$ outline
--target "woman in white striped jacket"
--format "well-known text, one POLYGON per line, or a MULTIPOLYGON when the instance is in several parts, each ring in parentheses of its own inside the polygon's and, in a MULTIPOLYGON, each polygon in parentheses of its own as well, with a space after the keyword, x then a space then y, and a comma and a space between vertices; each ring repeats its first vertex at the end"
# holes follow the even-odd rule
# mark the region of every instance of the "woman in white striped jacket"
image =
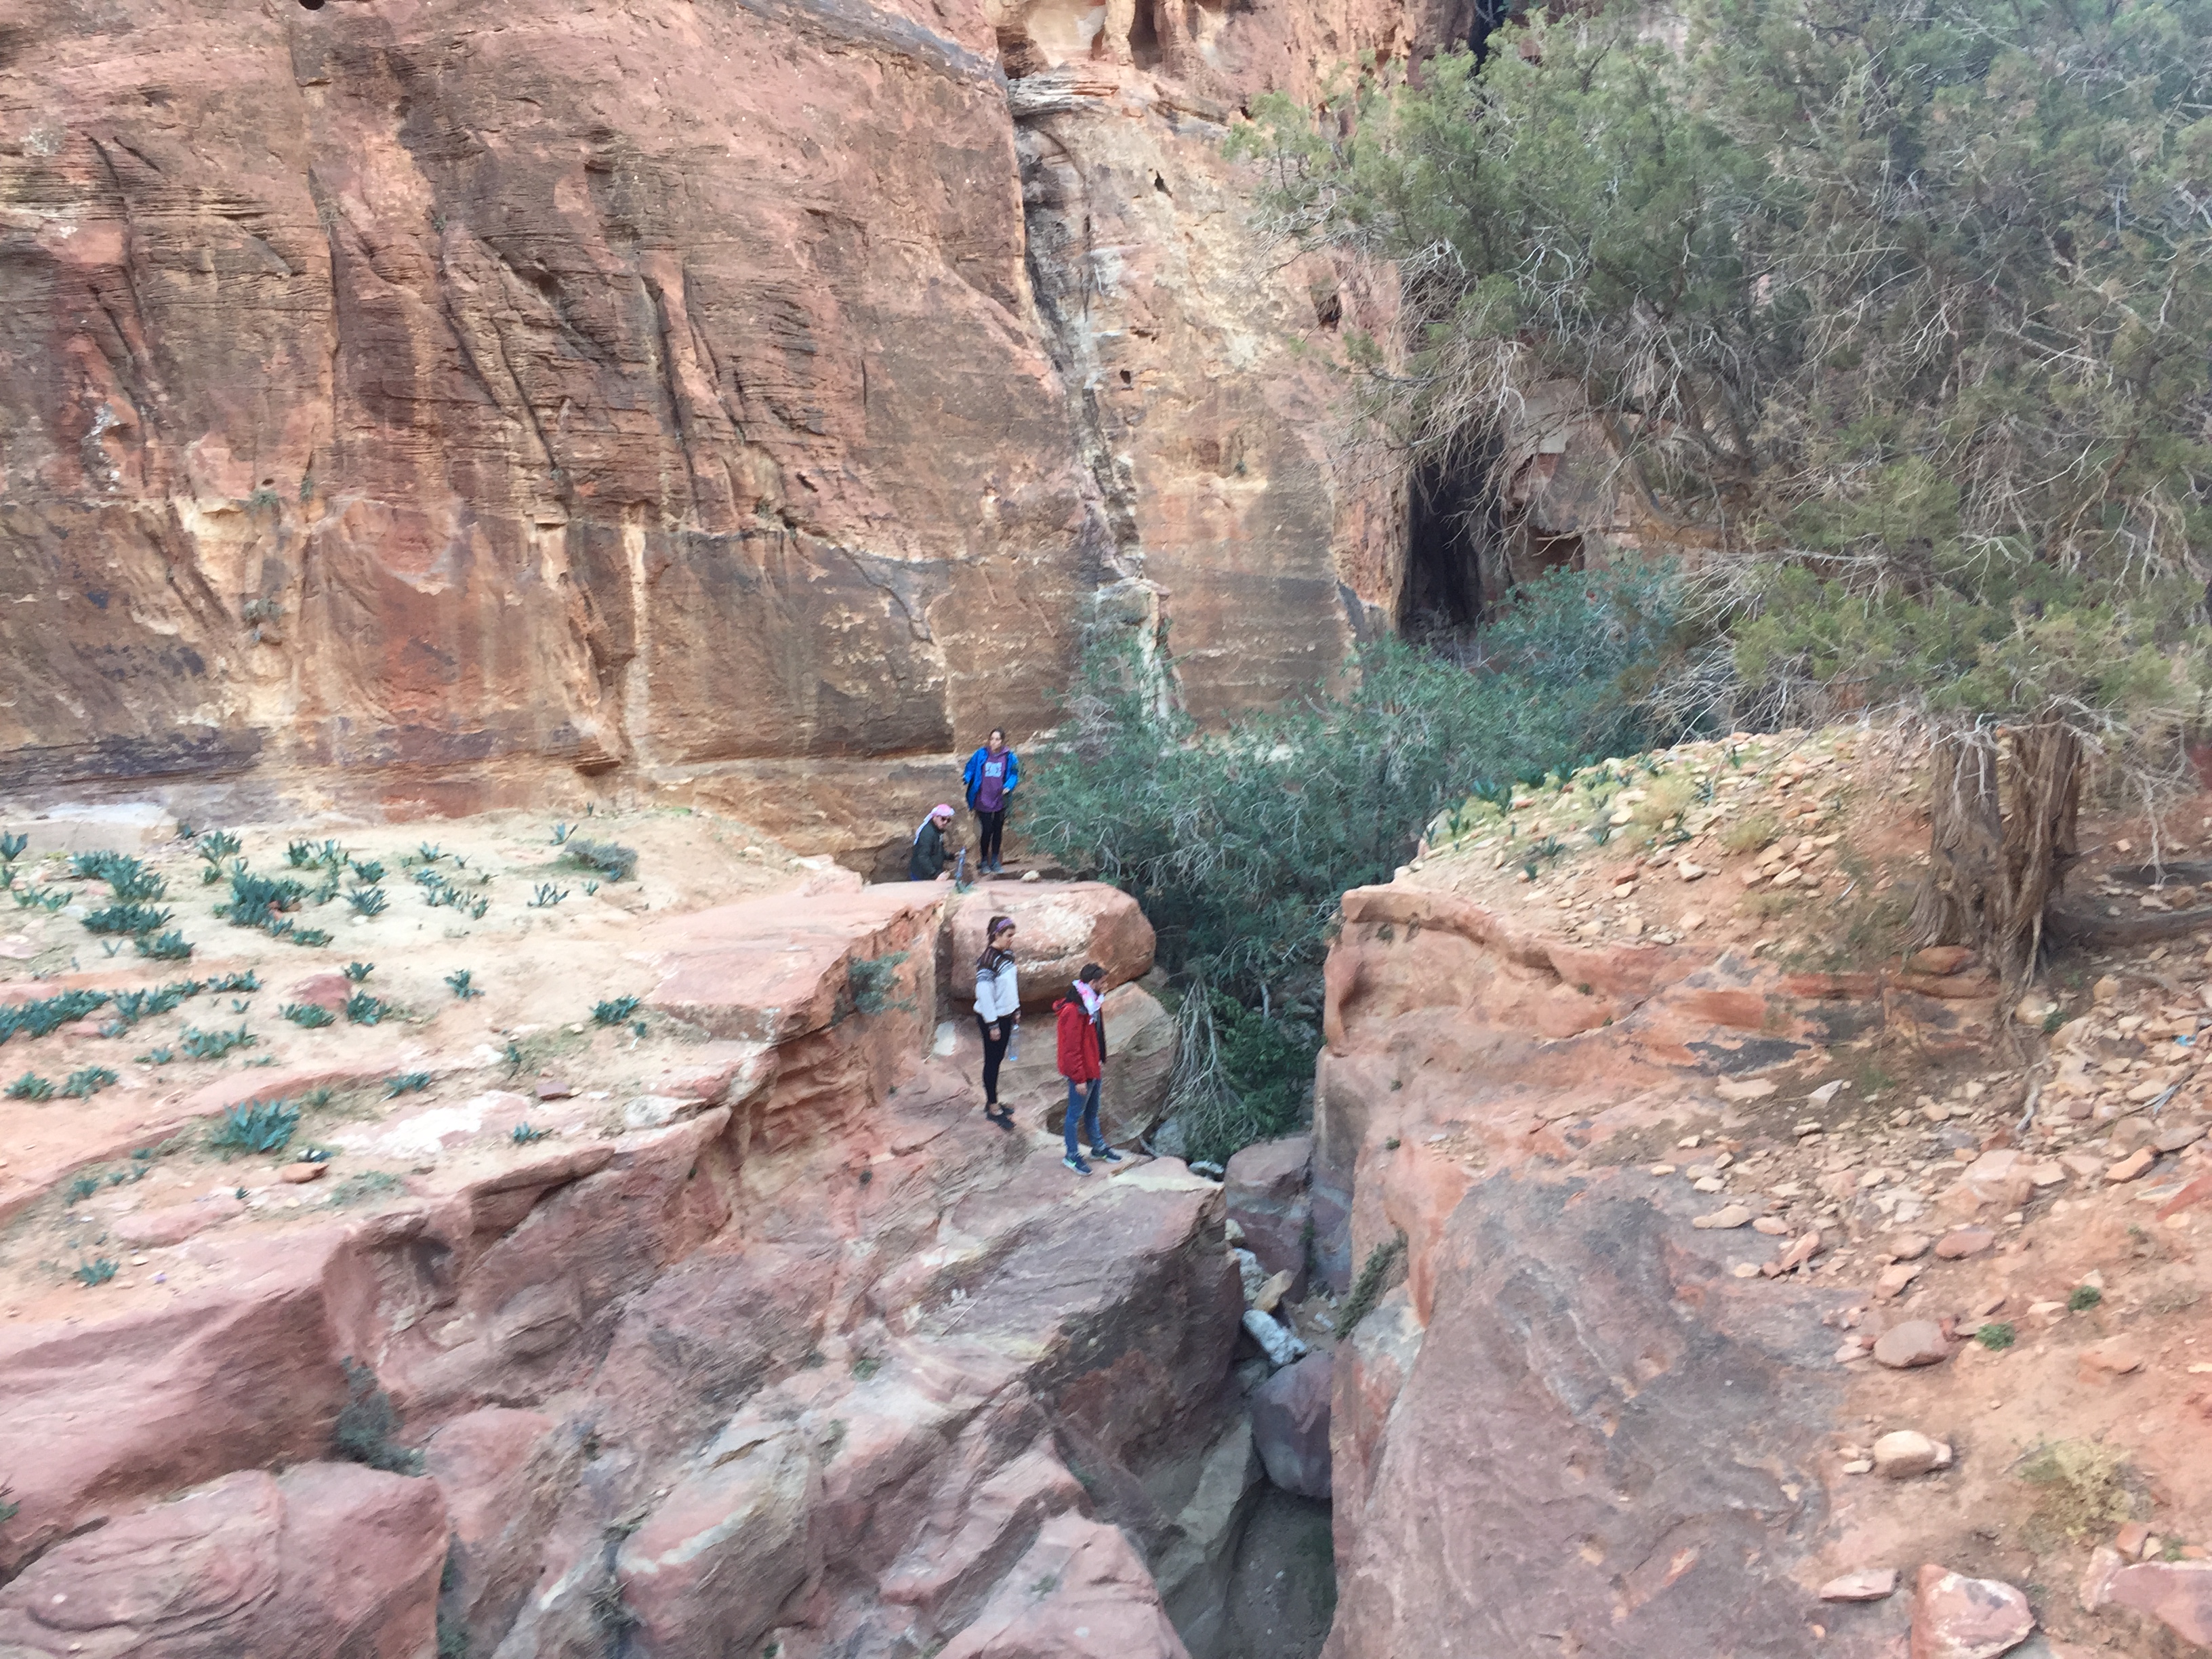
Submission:
POLYGON ((976 961, 975 1014, 983 1044, 982 1082, 986 1096, 985 1117, 1004 1129, 1013 1127, 1011 1109, 1000 1114, 997 1096, 1000 1066, 1018 1024, 1020 1008, 1016 964, 1010 948, 1017 927, 1012 920, 1004 915, 994 916, 988 926, 986 946, 976 961))

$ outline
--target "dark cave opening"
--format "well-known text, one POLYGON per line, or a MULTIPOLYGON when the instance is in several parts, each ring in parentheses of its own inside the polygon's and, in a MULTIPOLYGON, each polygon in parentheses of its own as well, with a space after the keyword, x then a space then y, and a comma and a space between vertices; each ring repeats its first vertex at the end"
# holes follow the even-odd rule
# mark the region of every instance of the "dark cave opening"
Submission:
POLYGON ((1443 643, 1470 635, 1501 595, 1485 592, 1484 551, 1495 544, 1499 526, 1494 498, 1486 486, 1486 469, 1478 459, 1448 465, 1429 463, 1418 471, 1409 486, 1407 562, 1398 618, 1401 634, 1414 641, 1443 643))

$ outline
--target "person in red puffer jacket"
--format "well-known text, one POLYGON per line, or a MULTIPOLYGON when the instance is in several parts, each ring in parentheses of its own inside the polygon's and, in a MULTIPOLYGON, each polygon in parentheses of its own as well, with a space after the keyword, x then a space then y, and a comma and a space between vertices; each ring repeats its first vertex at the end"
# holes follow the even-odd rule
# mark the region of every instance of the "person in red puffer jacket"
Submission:
POLYGON ((1064 1123, 1065 1166, 1082 1176, 1092 1172, 1081 1154, 1078 1136, 1079 1121, 1093 1157, 1107 1162, 1121 1162, 1121 1155, 1103 1143, 1099 1123, 1101 1077, 1106 1053, 1101 985, 1106 970, 1096 963, 1085 965, 1069 995, 1055 1004, 1058 1071, 1067 1082, 1068 1099, 1064 1123))

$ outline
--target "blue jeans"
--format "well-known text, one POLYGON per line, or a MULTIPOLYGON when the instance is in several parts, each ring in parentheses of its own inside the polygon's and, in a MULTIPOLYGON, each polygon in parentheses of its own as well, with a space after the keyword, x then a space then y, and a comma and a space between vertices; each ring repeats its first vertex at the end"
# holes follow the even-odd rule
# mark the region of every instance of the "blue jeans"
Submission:
POLYGON ((1066 1079, 1068 1099, 1064 1122, 1064 1136, 1067 1157, 1079 1157, 1078 1133, 1079 1115, 1089 1145, 1095 1148, 1101 1145, 1099 1117, 1101 1082, 1096 1078, 1085 1084, 1066 1079))

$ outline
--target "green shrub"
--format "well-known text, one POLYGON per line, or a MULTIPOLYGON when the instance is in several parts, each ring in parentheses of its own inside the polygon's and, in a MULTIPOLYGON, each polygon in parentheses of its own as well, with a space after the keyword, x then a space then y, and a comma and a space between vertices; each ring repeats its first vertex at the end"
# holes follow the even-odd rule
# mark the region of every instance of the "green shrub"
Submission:
POLYGON ((848 988, 855 1011, 863 1016, 873 1016, 893 1011, 913 1011, 918 1006, 912 996, 894 1000, 893 994, 897 988, 897 969, 908 959, 909 952, 902 951, 876 958, 852 958, 848 963, 848 988))
POLYGON ((33 1073, 27 1072, 7 1086, 4 1093, 8 1098, 39 1102, 52 1099, 55 1092, 54 1085, 48 1080, 33 1073))
POLYGON ((1315 975, 1340 896, 1349 887, 1389 880, 1441 806, 1593 758, 1640 748, 1647 736, 1635 690, 1666 645, 1678 587, 1671 567, 1647 563, 1552 575, 1530 585, 1486 632, 1489 667, 1472 672, 1393 641, 1363 650, 1343 695, 1284 713, 1251 715, 1207 734, 1164 705, 1155 678, 1129 658, 1094 658, 1072 709, 1074 741, 1065 753, 1039 757, 1029 835, 1063 863, 1130 890, 1154 923, 1163 961, 1256 1005, 1261 989, 1315 975))
POLYGON ((166 928, 173 918, 172 911, 158 910, 136 902, 119 902, 87 913, 82 924, 88 932, 112 935, 143 935, 166 928))
POLYGON ((265 878, 251 873, 241 860, 234 866, 230 876, 231 898, 216 910, 234 927, 268 929, 281 913, 297 908, 307 894, 302 883, 289 878, 265 878))
POLYGON ((318 1029, 329 1026, 334 1023, 334 1016, 326 1009, 313 1004, 285 1004, 281 1006, 279 1012, 281 1017, 304 1029, 318 1029))
POLYGON ((618 1025, 629 1019, 640 1005, 640 998, 631 995, 602 1000, 594 1005, 591 1013, 593 1021, 603 1027, 618 1025))
POLYGON ((1408 1244, 1407 1236, 1401 1229, 1390 1239, 1372 1248, 1352 1285, 1337 1319, 1338 1340, 1345 1342, 1395 1281, 1392 1275, 1401 1267, 1408 1244))
POLYGON ((2102 1291, 2094 1285, 2084 1284, 2076 1286, 2069 1295, 2066 1304, 2070 1312, 2081 1312, 2098 1306, 2103 1299, 2102 1291))
POLYGON ((107 1066, 93 1066, 72 1072, 63 1084, 60 1092, 66 1097, 88 1100, 101 1090, 118 1081, 118 1074, 107 1066))
POLYGON ((1178 1012, 1180 1047, 1170 1104, 1183 1132, 1186 1153, 1194 1160, 1223 1164, 1241 1147, 1294 1131, 1306 1118, 1319 1034, 1310 1024, 1272 1016, 1243 1006, 1218 989, 1185 997, 1178 1012))
POLYGON ((427 1071, 415 1071, 396 1075, 386 1080, 386 1098, 395 1098, 410 1092, 426 1091, 432 1081, 432 1074, 427 1071))
POLYGON ((639 855, 635 849, 610 842, 600 842, 575 838, 572 834, 564 842, 562 862, 577 869, 592 871, 605 878, 618 882, 629 879, 634 875, 639 855))
POLYGON ((192 957, 194 948, 178 930, 172 929, 150 940, 143 933, 137 937, 137 949, 143 957, 157 961, 187 961, 192 957))
POLYGON ((205 1141, 210 1150, 265 1155, 280 1152, 289 1144, 300 1121, 301 1108, 291 1102, 281 1101, 249 1103, 230 1109, 218 1117, 205 1141))
POLYGON ((179 1041, 187 1057, 195 1060, 220 1060, 234 1049, 253 1046, 258 1041, 242 1024, 234 1030, 224 1030, 208 1031, 187 1025, 180 1034, 179 1041))
POLYGON ((62 1025, 85 1018, 111 1001, 108 993, 77 990, 64 992, 43 1000, 0 1006, 0 1042, 5 1042, 19 1030, 40 1038, 62 1025))
POLYGON ((423 1453, 401 1445, 396 1439, 402 1420, 387 1392, 380 1387, 371 1369, 349 1357, 341 1361, 349 1397, 334 1425, 332 1448, 335 1455, 385 1472, 409 1475, 422 1475, 424 1465, 423 1453))
POLYGON ((347 1018, 350 1023, 373 1026, 380 1024, 390 1011, 390 1006, 364 990, 358 990, 349 998, 344 1008, 347 1018))
POLYGON ((1975 1338, 1984 1347, 1992 1352, 2002 1352, 2012 1346, 2017 1335, 2014 1326, 2009 1322, 1988 1322, 1982 1324, 1974 1333, 1975 1338))
POLYGON ((117 1276, 120 1265, 115 1259, 100 1256, 80 1264, 71 1276, 88 1289, 108 1283, 117 1276))
POLYGON ((471 969, 462 969, 447 975, 444 981, 457 1000, 466 1000, 479 997, 483 994, 481 989, 474 985, 471 969))

